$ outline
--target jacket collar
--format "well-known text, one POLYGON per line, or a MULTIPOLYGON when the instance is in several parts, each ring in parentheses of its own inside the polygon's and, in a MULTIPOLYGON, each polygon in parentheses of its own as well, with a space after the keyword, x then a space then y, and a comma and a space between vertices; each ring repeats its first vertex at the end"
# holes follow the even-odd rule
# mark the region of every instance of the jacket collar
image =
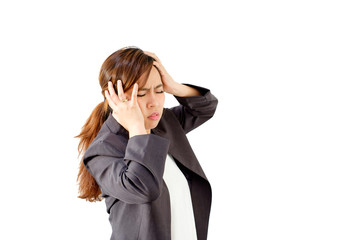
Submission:
POLYGON ((113 116, 111 112, 105 122, 107 126, 108 126, 111 131, 112 132, 116 134, 120 134, 126 136, 128 139, 129 137, 129 132, 120 124, 117 121, 113 116))

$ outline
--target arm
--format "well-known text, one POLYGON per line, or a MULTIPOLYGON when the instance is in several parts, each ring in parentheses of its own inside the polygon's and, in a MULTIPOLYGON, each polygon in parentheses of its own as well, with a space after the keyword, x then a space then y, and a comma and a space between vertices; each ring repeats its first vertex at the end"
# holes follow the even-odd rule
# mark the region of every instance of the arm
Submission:
POLYGON ((165 91, 168 93, 178 97, 189 97, 198 96, 202 96, 202 94, 196 87, 189 85, 180 84, 176 82, 175 81, 169 90, 169 86, 165 91))
POLYGON ((145 51, 145 55, 146 54, 154 59, 153 65, 156 67, 160 74, 163 85, 164 91, 175 96, 184 97, 196 96, 200 96, 201 94, 196 88, 178 83, 173 79, 162 64, 159 58, 153 53, 145 51))
MULTIPOLYGON (((106 138, 99 138, 94 145, 89 147, 84 156, 84 163, 89 172, 91 173, 100 187, 103 194, 111 196, 127 203, 140 204, 150 202, 158 198, 162 184, 164 168, 164 164, 168 150, 169 142, 167 139, 151 134, 139 135, 130 138, 127 144, 119 135, 111 134, 107 134, 106 138)), ((111 121, 116 122, 112 117, 111 121)))
POLYGON ((214 95, 212 95, 208 89, 203 88, 188 84, 182 84, 178 83, 171 77, 162 64, 159 58, 153 53, 149 52, 144 52, 155 60, 153 64, 158 70, 161 76, 162 81, 163 85, 164 91, 175 96, 181 105, 177 107, 171 109, 176 116, 180 122, 183 128, 186 133, 197 127, 209 119, 214 115, 218 101, 214 95))
POLYGON ((186 86, 190 87, 196 90, 201 96, 184 96, 186 97, 174 96, 179 101, 180 105, 170 109, 176 116, 183 128, 186 133, 187 133, 199 126, 211 118, 215 113, 218 102, 217 98, 213 95, 211 93, 208 89, 188 84, 186 86))

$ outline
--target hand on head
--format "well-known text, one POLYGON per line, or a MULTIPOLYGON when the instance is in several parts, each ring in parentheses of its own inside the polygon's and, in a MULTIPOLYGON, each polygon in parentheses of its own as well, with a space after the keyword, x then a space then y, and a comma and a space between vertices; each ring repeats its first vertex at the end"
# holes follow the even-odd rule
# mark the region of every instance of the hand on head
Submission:
POLYGON ((146 51, 144 51, 145 54, 155 59, 155 60, 153 63, 153 64, 158 70, 160 74, 164 88, 164 91, 170 94, 174 95, 179 84, 180 83, 175 82, 168 72, 167 72, 165 68, 162 64, 160 60, 154 53, 146 51))
POLYGON ((130 136, 142 134, 146 134, 146 131, 144 123, 144 118, 140 108, 137 101, 138 85, 136 82, 131 95, 131 99, 128 99, 123 91, 123 89, 121 80, 117 80, 117 90, 118 94, 116 94, 113 85, 111 81, 108 82, 108 90, 110 91, 105 90, 105 96, 110 106, 113 110, 112 114, 119 124, 120 124, 128 131, 130 136))

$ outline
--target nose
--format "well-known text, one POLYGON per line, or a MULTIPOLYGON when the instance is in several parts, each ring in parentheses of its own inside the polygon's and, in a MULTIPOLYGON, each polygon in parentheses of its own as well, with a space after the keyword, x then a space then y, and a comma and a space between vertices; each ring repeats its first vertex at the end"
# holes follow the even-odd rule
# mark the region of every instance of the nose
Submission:
POLYGON ((154 93, 150 93, 152 94, 149 94, 149 98, 147 103, 147 107, 150 108, 158 107, 159 105, 159 100, 158 100, 156 95, 154 93))

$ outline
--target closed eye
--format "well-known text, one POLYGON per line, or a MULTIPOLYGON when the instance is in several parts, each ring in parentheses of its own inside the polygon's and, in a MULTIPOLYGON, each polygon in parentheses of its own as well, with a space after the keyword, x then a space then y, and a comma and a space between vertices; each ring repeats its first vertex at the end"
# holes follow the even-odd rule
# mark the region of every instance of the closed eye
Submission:
MULTIPOLYGON (((147 94, 138 94, 137 97, 143 97, 147 94)), ((158 94, 161 94, 165 92, 162 90, 160 91, 155 92, 158 94)))
MULTIPOLYGON (((163 88, 163 84, 160 84, 158 85, 155 87, 154 86, 154 90, 158 90, 154 92, 157 94, 161 94, 164 93, 162 86, 163 88)), ((150 92, 150 88, 144 88, 144 87, 140 89, 137 91, 142 92, 146 92, 143 94, 139 94, 136 96, 140 97, 144 97, 149 90, 150 92)))

